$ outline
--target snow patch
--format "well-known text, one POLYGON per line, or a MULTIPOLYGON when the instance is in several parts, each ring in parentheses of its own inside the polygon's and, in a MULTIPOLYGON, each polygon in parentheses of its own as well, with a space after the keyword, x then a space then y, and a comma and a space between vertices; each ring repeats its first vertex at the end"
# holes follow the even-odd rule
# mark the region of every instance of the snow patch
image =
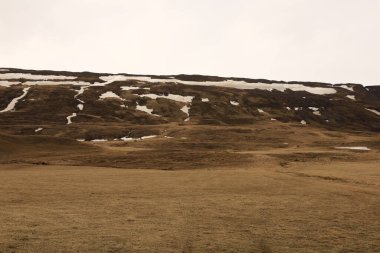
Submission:
POLYGON ((142 140, 154 138, 158 137, 156 136, 158 135, 150 135, 148 136, 143 136, 139 138, 142 140))
POLYGON ((352 87, 345 85, 339 85, 338 87, 345 89, 346 89, 353 92, 354 91, 353 87, 352 87))
POLYGON ((5 80, 17 79, 36 80, 72 80, 78 78, 74 76, 68 76, 48 75, 37 75, 26 73, 3 73, 5 74, 0 74, 0 79, 5 80))
POLYGON ((355 101, 356 99, 354 95, 347 95, 346 97, 350 99, 355 101))
POLYGON ((259 113, 266 113, 261 109, 257 109, 259 113))
POLYGON ((129 76, 121 75, 112 75, 108 76, 102 76, 98 78, 106 82, 101 83, 97 83, 94 85, 99 86, 104 86, 117 81, 122 81, 135 80, 128 77, 129 76))
POLYGON ((104 93, 99 96, 99 99, 103 99, 114 98, 121 100, 122 100, 122 98, 113 92, 112 91, 108 91, 104 93))
POLYGON ((143 106, 137 104, 136 106, 136 110, 138 110, 144 112, 153 116, 159 116, 157 117, 161 116, 156 114, 151 113, 153 112, 153 109, 151 109, 147 108, 144 104, 143 106))
POLYGON ((43 128, 38 128, 33 131, 38 132, 39 132, 43 130, 43 128))
POLYGON ((314 115, 321 116, 321 114, 319 110, 319 108, 315 107, 307 107, 311 110, 312 110, 314 115))
POLYGON ((10 86, 19 84, 19 82, 9 81, 1 81, 0 79, 0 86, 6 87, 10 87, 10 86))
POLYGON ((105 142, 108 140, 106 139, 95 139, 91 140, 91 142, 105 142))
POLYGON ((274 83, 270 84, 264 83, 248 83, 244 81, 227 80, 218 82, 208 81, 204 82, 188 81, 184 81, 176 79, 161 79, 153 78, 146 76, 132 76, 114 75, 109 76, 101 76, 100 79, 108 82, 117 80, 121 81, 132 80, 157 83, 177 83, 187 85, 210 86, 214 86, 231 88, 242 89, 258 89, 265 90, 269 91, 276 90, 283 92, 287 89, 294 91, 305 91, 313 94, 322 95, 335 94, 336 92, 335 88, 323 87, 311 87, 300 84, 290 84, 274 83))
POLYGON ((185 115, 186 113, 188 117, 183 121, 189 121, 190 119, 190 117, 189 113, 190 107, 187 105, 185 105, 185 106, 181 108, 181 111, 185 113, 185 115))
POLYGON ((26 96, 30 88, 31 87, 28 87, 23 89, 23 94, 20 96, 15 98, 8 104, 6 108, 0 111, 0 113, 2 113, 14 110, 17 103, 17 102, 26 96))
POLYGON ((303 120, 299 122, 303 125, 306 125, 308 123, 304 120, 303 120))
POLYGON ((135 141, 148 139, 155 138, 158 136, 156 135, 151 135, 147 136, 143 136, 139 138, 126 137, 128 136, 120 138, 120 140, 127 142, 130 141, 135 141))
POLYGON ((121 86, 121 88, 120 86, 121 90, 126 91, 132 90, 136 90, 141 89, 140 87, 128 86, 121 86))
POLYGON ((78 115, 76 113, 72 113, 70 116, 66 117, 67 121, 67 124, 72 124, 72 118, 76 117, 78 115))
POLYGON ((23 82, 23 85, 33 86, 35 85, 48 86, 61 85, 65 85, 82 86, 90 86, 91 84, 87 82, 79 81, 64 81, 66 80, 58 81, 48 81, 43 80, 39 81, 29 81, 23 82))
POLYGON ((239 102, 235 101, 230 101, 230 104, 236 106, 240 105, 239 104, 239 102))
POLYGON ((120 140, 128 142, 126 141, 132 141, 136 139, 129 137, 123 137, 121 138, 120 139, 120 140))
POLYGON ((82 86, 78 91, 77 89, 77 94, 73 97, 79 101, 79 102, 84 103, 82 100, 78 99, 78 96, 82 95, 89 86, 82 86))
POLYGON ((335 149, 341 149, 356 150, 367 151, 372 150, 367 147, 362 146, 358 146, 356 147, 335 147, 335 149))
POLYGON ((367 110, 379 116, 380 116, 380 112, 374 109, 364 108, 367 110))
POLYGON ((208 102, 211 101, 207 98, 202 98, 201 101, 204 102, 208 102))
POLYGON ((77 89, 77 93, 74 97, 74 99, 75 99, 79 102, 81 103, 77 105, 78 108, 81 112, 84 108, 84 104, 85 102, 77 97, 81 95, 85 92, 84 91, 90 86, 82 86, 78 91, 77 89))

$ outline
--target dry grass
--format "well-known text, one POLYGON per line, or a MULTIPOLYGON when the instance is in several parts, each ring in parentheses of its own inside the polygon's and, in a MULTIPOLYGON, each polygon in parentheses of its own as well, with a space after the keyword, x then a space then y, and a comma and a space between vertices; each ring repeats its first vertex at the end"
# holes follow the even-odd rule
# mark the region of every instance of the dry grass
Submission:
POLYGON ((6 165, 0 166, 0 252, 380 252, 379 232, 380 184, 378 161, 356 163, 311 163, 284 168, 280 166, 268 166, 213 170, 166 171, 158 170, 129 170, 106 168, 58 166, 6 165), (330 180, 327 176, 342 180, 330 180))

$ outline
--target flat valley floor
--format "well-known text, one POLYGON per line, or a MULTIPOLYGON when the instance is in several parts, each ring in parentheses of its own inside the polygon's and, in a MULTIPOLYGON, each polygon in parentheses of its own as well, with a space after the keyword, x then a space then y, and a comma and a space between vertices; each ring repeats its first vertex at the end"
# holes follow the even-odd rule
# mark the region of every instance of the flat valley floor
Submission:
POLYGON ((308 169, 301 167, 292 169, 270 168, 175 171, 143 170, 128 170, 109 168, 19 165, 1 166, 0 191, 0 252, 7 252, 380 252, 379 228, 380 224, 379 177, 379 167, 377 162, 355 164, 342 162, 329 165, 307 164, 308 169))
MULTIPOLYGON (((210 140, 199 150, 200 141, 195 141, 199 149, 190 149, 191 137, 172 139, 160 138, 123 145, 116 143, 77 144, 89 149, 84 153, 56 152, 53 144, 48 145, 49 149, 42 152, 35 146, 35 153, 27 158, 20 159, 19 147, 2 155, 0 169, 0 252, 343 252, 380 252, 380 164, 378 148, 379 134, 341 134, 310 129, 311 135, 297 133, 294 138, 286 134, 287 146, 264 147, 264 139, 260 148, 248 147, 244 149, 219 150, 210 140), (185 152, 178 147, 189 147, 186 153, 192 161, 193 168, 180 169, 182 162, 189 164, 191 160, 180 160, 170 163, 157 158, 185 152), (336 150, 334 146, 351 143, 371 146, 371 151, 336 150), (147 167, 159 164, 162 168, 130 168, 136 167, 137 158, 145 155, 150 163, 140 163, 142 167, 147 167), (108 158, 98 150, 107 150, 108 158), (160 149, 154 152, 153 143, 160 149), (236 163, 224 162, 233 158, 236 163), (82 160, 89 164, 76 164, 82 160), (90 165, 95 162, 104 166, 90 165)), ((32 148, 27 149, 30 140, 23 143, 25 158, 32 148)), ((258 138, 255 145, 261 145, 258 138)), ((228 135, 218 135, 226 139, 228 135)))

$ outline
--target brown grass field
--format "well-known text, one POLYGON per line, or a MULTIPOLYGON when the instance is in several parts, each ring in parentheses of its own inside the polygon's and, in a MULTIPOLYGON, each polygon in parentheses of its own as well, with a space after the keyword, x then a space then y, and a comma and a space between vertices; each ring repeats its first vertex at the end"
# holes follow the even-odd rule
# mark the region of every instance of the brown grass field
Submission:
POLYGON ((274 123, 243 127, 183 126, 167 130, 157 129, 176 138, 168 139, 163 137, 130 143, 111 142, 99 143, 83 143, 50 137, 20 136, 1 136, 0 159, 0 252, 359 252, 380 252, 380 197, 379 135, 375 133, 345 133, 274 123), (370 147, 370 151, 336 150, 333 146, 351 146, 364 145, 370 147))

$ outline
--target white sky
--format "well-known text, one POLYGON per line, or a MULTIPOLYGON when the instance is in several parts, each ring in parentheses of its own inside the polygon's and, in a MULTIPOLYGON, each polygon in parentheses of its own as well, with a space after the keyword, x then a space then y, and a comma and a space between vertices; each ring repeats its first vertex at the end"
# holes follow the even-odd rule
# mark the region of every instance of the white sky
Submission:
POLYGON ((121 72, 141 74, 197 74, 290 80, 338 82, 356 82, 369 85, 380 84, 380 0, 0 0, 0 67, 105 72, 121 72))

